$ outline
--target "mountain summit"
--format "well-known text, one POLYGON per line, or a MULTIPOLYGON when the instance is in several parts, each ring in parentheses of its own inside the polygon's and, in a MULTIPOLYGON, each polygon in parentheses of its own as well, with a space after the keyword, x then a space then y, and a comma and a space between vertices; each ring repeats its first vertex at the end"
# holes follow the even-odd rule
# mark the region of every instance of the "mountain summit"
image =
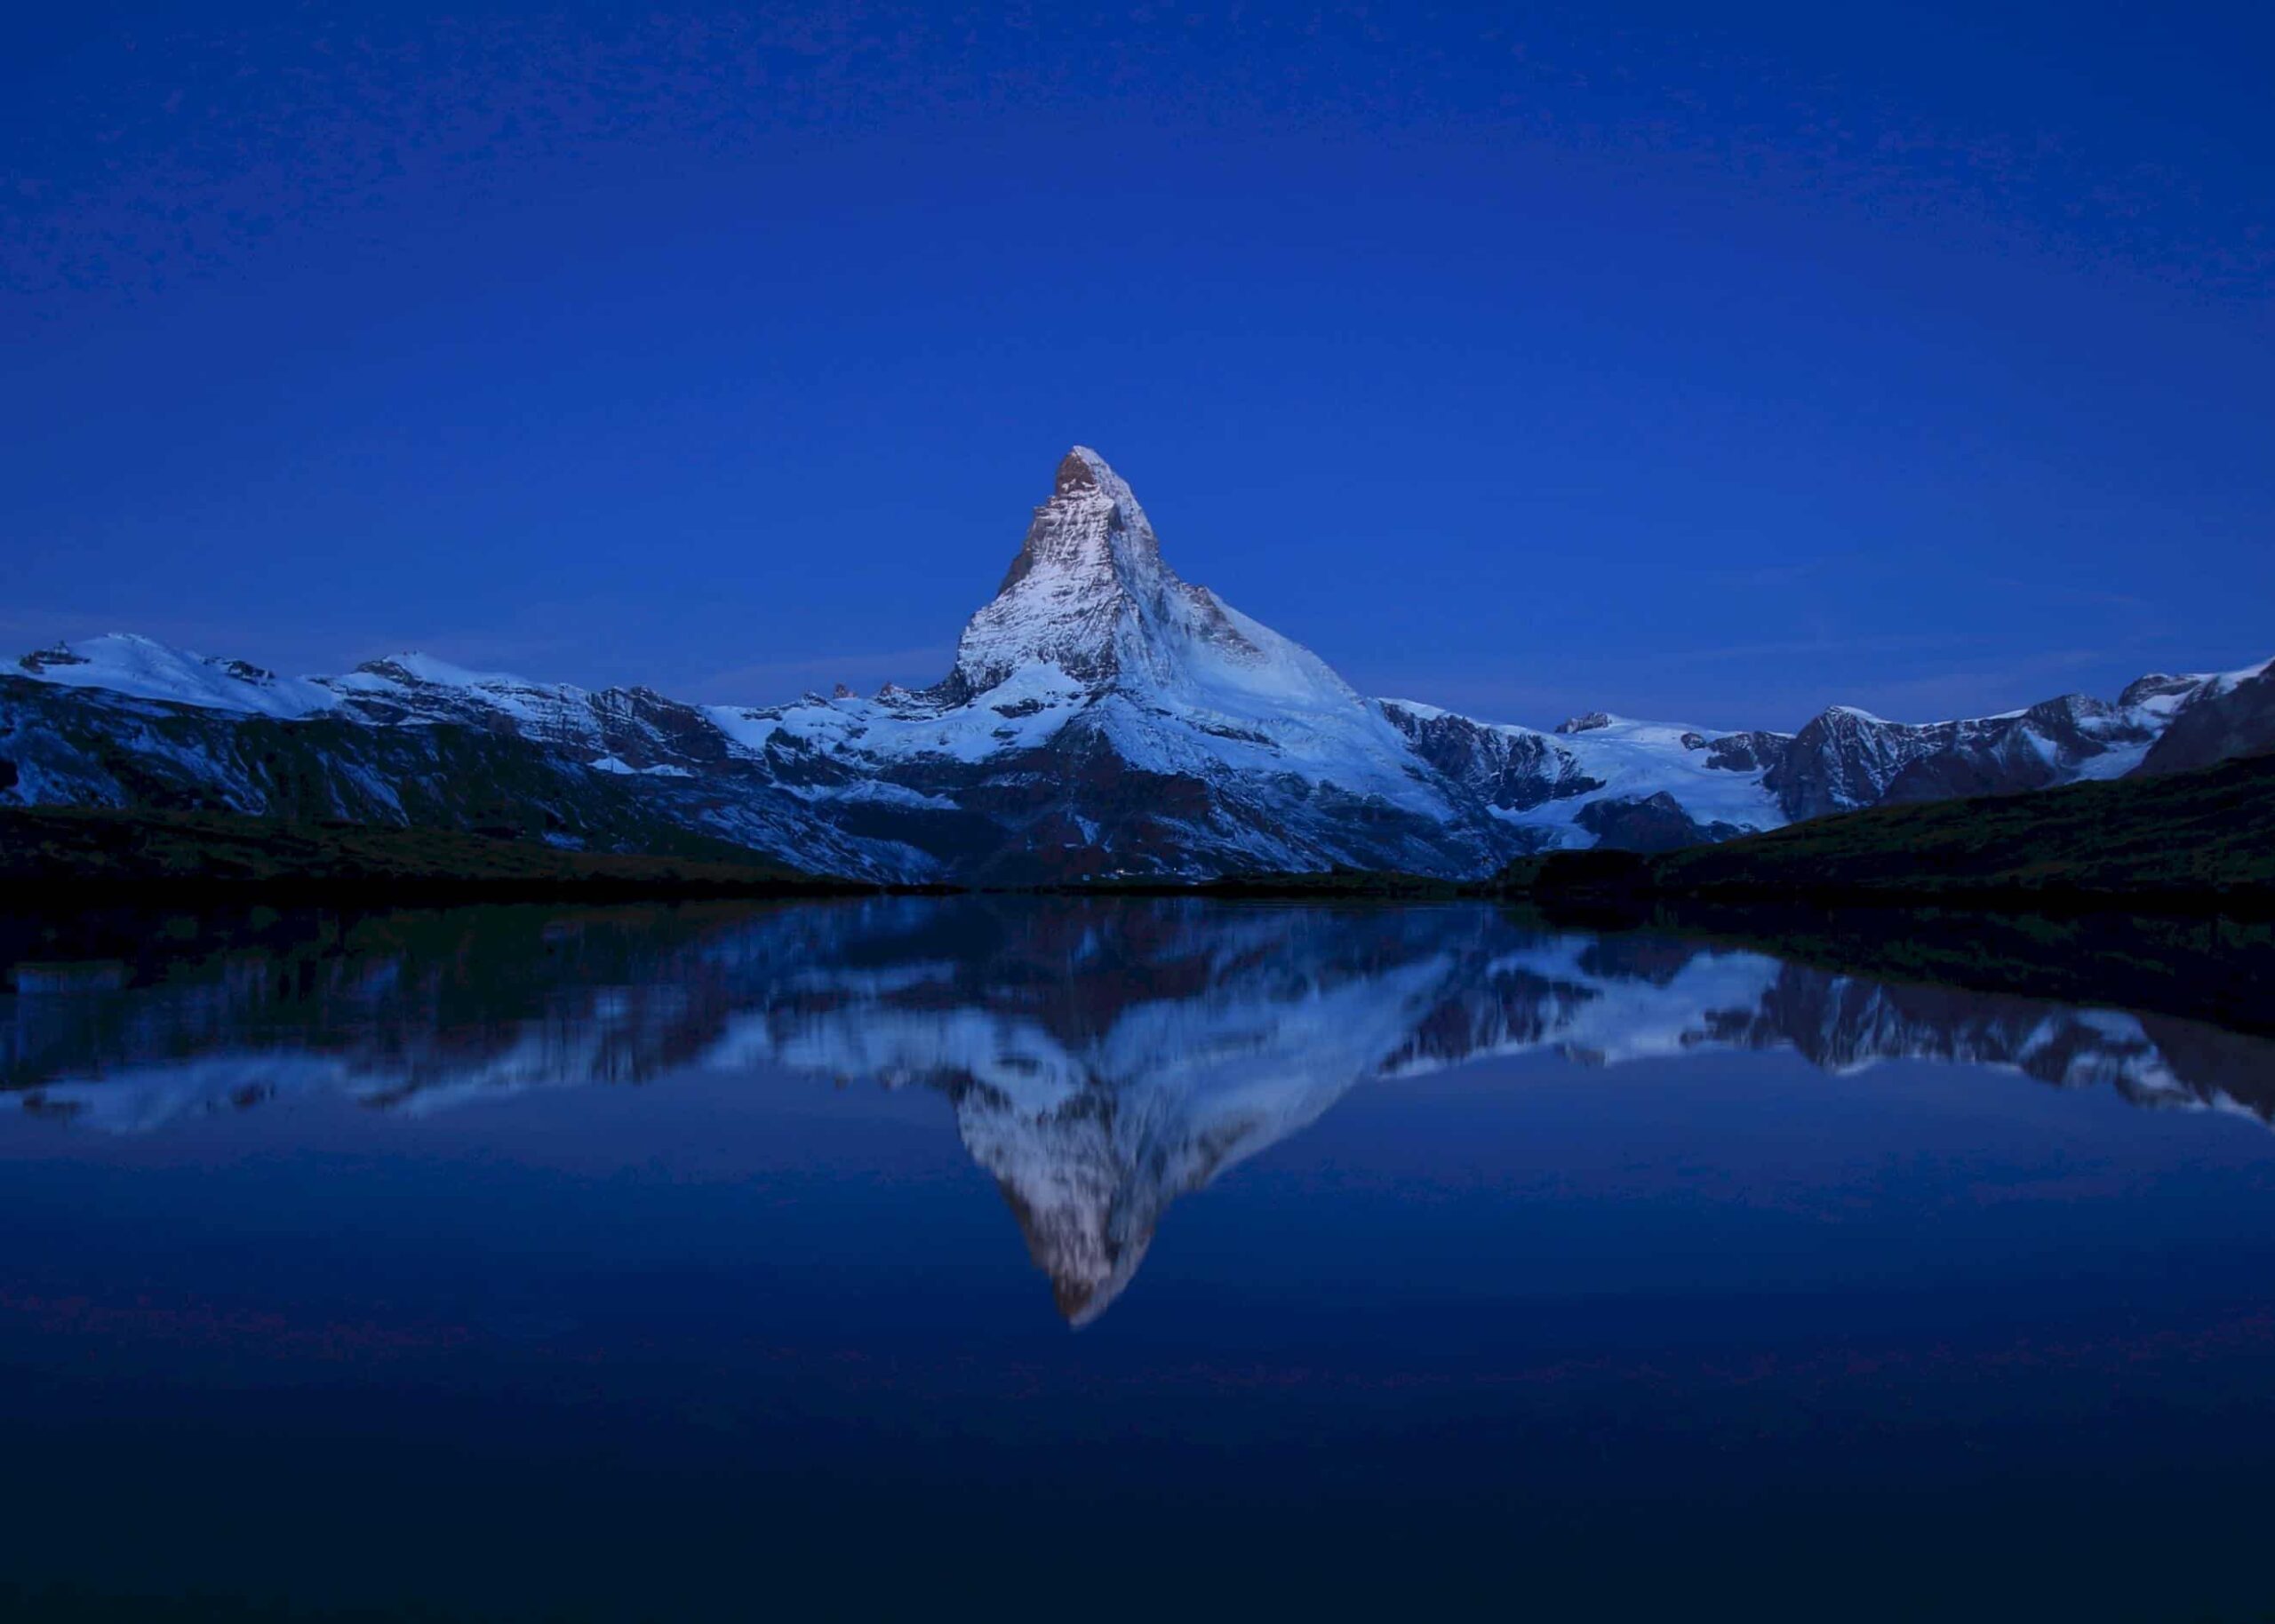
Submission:
POLYGON ((1077 445, 1062 460, 995 594, 965 625, 952 671, 929 689, 814 695, 773 707, 696 706, 642 688, 587 691, 399 655, 339 676, 297 679, 122 635, 44 649, 0 670, 0 804, 185 808, 514 833, 565 847, 728 856, 754 851, 811 869, 879 879, 1007 881, 1361 868, 1481 876, 1512 856, 1569 845, 1662 850, 1859 807, 2174 769, 2275 744, 2275 676, 2266 665, 2219 675, 2143 677, 2112 703, 2073 694, 1997 717, 1910 726, 1836 705, 1794 732, 1718 731, 1591 712, 1553 733, 1479 720, 1414 702, 1363 698, 1317 657, 1178 576, 1130 485, 1095 451, 1077 445))
POLYGON ((962 633, 949 691, 958 700, 986 693, 1026 667, 1047 667, 1073 686, 1094 694, 1117 685, 1143 689, 1175 683, 1199 662, 1237 671, 1262 666, 1268 657, 1209 590, 1185 583, 1162 560, 1158 537, 1130 488, 1096 451, 1077 445, 1058 465, 1053 496, 1039 508, 994 599, 974 615, 962 633))
POLYGON ((1175 850, 1169 872, 1346 865, 1440 868, 1487 862, 1498 845, 1485 812, 1417 760, 1398 727, 1315 656, 1177 576, 1131 489, 1097 452, 1078 445, 1064 459, 995 597, 967 623, 950 676, 919 695, 889 690, 872 700, 810 698, 794 706, 734 713, 748 743, 813 749, 869 781, 986 808, 1016 833, 983 872, 1163 872, 1162 855, 1175 850))

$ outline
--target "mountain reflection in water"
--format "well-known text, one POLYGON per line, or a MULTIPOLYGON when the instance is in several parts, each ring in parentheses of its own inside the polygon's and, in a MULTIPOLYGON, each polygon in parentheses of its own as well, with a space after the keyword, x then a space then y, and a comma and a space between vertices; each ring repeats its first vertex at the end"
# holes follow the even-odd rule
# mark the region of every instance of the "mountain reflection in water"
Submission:
POLYGON ((945 1095, 970 1155, 996 1181, 1069 1320, 1096 1318, 1129 1283, 1169 1203, 1316 1119, 1356 1085, 1534 1051, 1593 1066, 1723 1049, 1792 1049, 1832 1072, 1899 1057, 2007 1068, 2056 1087, 2109 1087, 2136 1105, 2223 1109, 2275 1120, 2275 1044, 2184 1021, 1939 987, 1892 984, 1658 935, 1559 932, 1485 905, 1329 907, 1204 903, 1197 900, 890 897, 824 904, 583 910, 503 908, 242 923, 213 940, 185 920, 149 932, 132 961, 17 950, 0 998, 0 1085, 20 1111, 76 1128, 128 1134, 332 1091, 387 1111, 419 1112, 558 1085, 640 1083, 679 1071, 766 1066, 945 1095))

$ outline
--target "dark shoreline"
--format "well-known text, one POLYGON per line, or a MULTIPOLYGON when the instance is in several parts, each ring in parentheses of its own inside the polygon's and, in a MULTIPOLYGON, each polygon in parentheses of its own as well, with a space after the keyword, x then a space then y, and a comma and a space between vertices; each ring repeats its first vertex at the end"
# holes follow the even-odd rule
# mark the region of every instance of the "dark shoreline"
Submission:
POLYGON ((684 851, 622 856, 566 850, 533 840, 456 831, 265 820, 235 814, 39 808, 0 809, 0 895, 10 907, 63 909, 121 905, 230 906, 246 904, 354 907, 507 901, 608 902, 706 898, 824 896, 873 892, 885 888, 870 882, 810 873, 762 862, 732 848, 692 842, 684 851))
POLYGON ((2275 755, 2258 755, 2173 776, 2076 784, 2060 789, 1888 806, 1820 818, 1713 845, 1650 854, 1601 849, 1557 852, 1509 864, 1484 890, 1573 905, 1812 908, 1887 906, 1964 908, 1986 913, 2122 912, 2133 913, 2275 917, 2275 755))
POLYGON ((1382 871, 1232 874, 1205 880, 1132 876, 1023 884, 890 884, 800 872, 720 842, 690 837, 683 849, 631 856, 564 849, 504 830, 496 833, 267 820, 235 814, 40 808, 0 809, 0 888, 9 904, 46 909, 128 903, 209 905, 252 902, 349 906, 506 901, 600 902, 981 892, 1305 901, 1489 899, 1617 919, 1652 911, 1735 910, 1775 915, 1896 908, 1963 911, 1977 916, 2118 914, 2199 919, 2275 917, 2275 756, 2260 755, 2171 776, 2076 784, 2063 789, 1888 807, 1826 817, 1714 845, 1651 854, 1592 848, 1518 860, 1488 880, 1465 882, 1382 871))

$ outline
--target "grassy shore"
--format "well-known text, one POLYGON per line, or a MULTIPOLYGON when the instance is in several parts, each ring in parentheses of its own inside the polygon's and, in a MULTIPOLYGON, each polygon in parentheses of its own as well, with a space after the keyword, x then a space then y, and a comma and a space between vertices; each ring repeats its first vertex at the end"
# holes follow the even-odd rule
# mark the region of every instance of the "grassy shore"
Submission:
MULTIPOLYGON (((2079 784, 2055 791, 1882 808, 1832 816, 1716 845, 1654 855, 1592 849, 1521 859, 1477 886, 1388 872, 1237 874, 1207 881, 1116 878, 1050 888, 1106 895, 1190 895, 1231 898, 1523 898, 1561 908, 1668 902, 1719 906, 1931 906, 2016 911, 2111 909, 2138 912, 2275 914, 2275 754, 2168 776, 2079 784)), ((566 851, 533 840, 443 831, 265 820, 222 814, 35 808, 0 810, 0 883, 20 902, 79 901, 105 894, 457 898, 821 895, 876 888, 767 863, 726 844, 690 840, 682 853, 636 856, 566 851)))
POLYGON ((2115 907, 2137 912, 2275 912, 2275 756, 2261 755, 2172 776, 2076 784, 2057 790, 1875 808, 1822 818, 1717 845, 1651 856, 1598 850, 1553 853, 1513 864, 1485 888, 1491 894, 1555 901, 1669 898, 1704 904, 1924 904, 2035 910, 2115 907))
POLYGON ((221 814, 124 811, 81 808, 0 809, 0 884, 12 902, 44 904, 132 897, 139 901, 290 897, 400 899, 585 898, 815 895, 872 888, 742 856, 608 855, 563 850, 536 841, 452 832, 328 823, 289 823, 221 814))

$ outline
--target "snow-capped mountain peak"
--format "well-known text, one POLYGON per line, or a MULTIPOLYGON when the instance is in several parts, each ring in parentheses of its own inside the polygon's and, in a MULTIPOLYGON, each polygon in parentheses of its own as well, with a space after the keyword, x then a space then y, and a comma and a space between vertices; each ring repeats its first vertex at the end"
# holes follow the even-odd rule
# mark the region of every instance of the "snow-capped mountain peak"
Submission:
POLYGON ((1083 689, 1098 691, 1124 678, 1168 677, 1184 645, 1198 641, 1236 655, 1256 655, 1210 593, 1184 583, 1161 558, 1158 537, 1127 482, 1095 451, 1077 446, 1059 463, 1051 498, 1039 508, 994 599, 970 618, 959 642, 956 668, 947 685, 957 702, 992 690, 1025 666, 1048 665, 1083 689))
POLYGON ((843 801, 858 778, 871 805, 882 787, 908 795, 983 800, 1014 825, 1016 843, 996 861, 1078 872, 1379 864, 1487 866, 1496 848, 1485 817, 1412 753, 1399 728, 1313 655, 1177 576, 1130 488, 1097 452, 1078 446, 1064 458, 997 595, 970 619, 950 675, 928 690, 714 713, 717 723, 746 752, 783 753, 823 801, 843 801))
POLYGON ((1093 491, 1120 512, 1132 532, 1150 545, 1156 542, 1149 521, 1129 484, 1111 466, 1099 453, 1089 447, 1075 445, 1061 461, 1056 473, 1055 495, 1065 495, 1085 490, 1093 491))

